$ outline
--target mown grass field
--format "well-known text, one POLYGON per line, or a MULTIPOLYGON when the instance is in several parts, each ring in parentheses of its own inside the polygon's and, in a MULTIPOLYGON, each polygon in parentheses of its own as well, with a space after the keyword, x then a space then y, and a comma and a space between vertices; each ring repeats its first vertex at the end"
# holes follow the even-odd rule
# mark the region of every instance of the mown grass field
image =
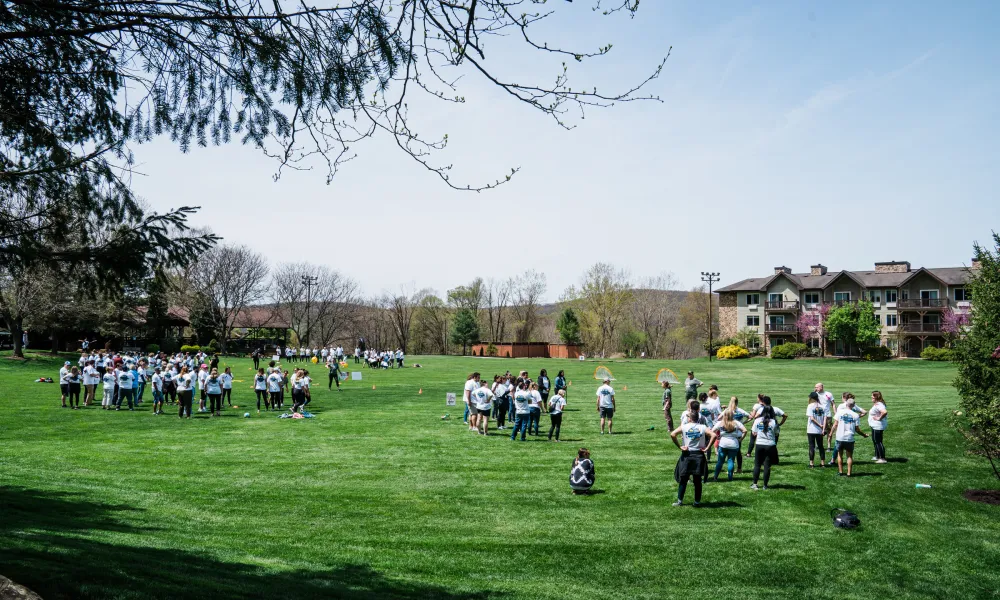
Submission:
POLYGON ((535 598, 894 598, 999 598, 1000 591, 1000 507, 972 504, 960 496, 966 488, 996 487, 986 464, 965 454, 959 435, 946 424, 956 402, 953 366, 915 361, 869 364, 836 361, 610 362, 619 392, 615 437, 599 436, 592 373, 596 362, 409 357, 425 368, 371 372, 339 393, 326 391, 324 370, 311 407, 317 419, 290 421, 268 416, 241 418, 251 401, 249 360, 232 361, 238 380, 234 408, 221 418, 153 416, 148 402, 134 413, 60 409, 58 386, 34 383, 38 376, 57 376, 58 360, 36 357, 22 364, 0 357, 0 573, 32 588, 47 599, 62 598, 535 598), (672 475, 678 452, 667 436, 654 377, 659 366, 696 371, 699 378, 748 403, 761 391, 791 415, 781 434, 780 461, 768 492, 749 491, 749 473, 705 489, 706 508, 670 507, 677 491, 672 475), (560 445, 537 439, 515 444, 502 435, 478 436, 467 433, 458 407, 445 407, 446 392, 460 394, 466 373, 527 369, 533 374, 564 368, 572 382, 560 445), (873 388, 884 392, 890 413, 886 444, 891 464, 873 465, 870 440, 859 439, 857 476, 847 481, 832 470, 807 470, 804 409, 808 392, 818 380, 835 394, 850 389, 865 403, 873 388), (591 448, 601 494, 585 497, 571 496, 566 479, 577 447, 591 448), (850 533, 833 529, 829 510, 840 507, 856 510, 864 524, 850 533))

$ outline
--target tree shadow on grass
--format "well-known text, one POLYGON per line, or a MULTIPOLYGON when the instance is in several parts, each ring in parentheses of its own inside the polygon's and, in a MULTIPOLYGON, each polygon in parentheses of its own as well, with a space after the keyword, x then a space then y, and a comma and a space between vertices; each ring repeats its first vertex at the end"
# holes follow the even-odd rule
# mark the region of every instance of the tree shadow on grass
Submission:
POLYGON ((0 488, 0 563, 6 576, 30 588, 47 600, 120 597, 139 598, 204 598, 214 600, 234 600, 244 598, 341 598, 365 600, 386 599, 414 600, 428 598, 447 600, 486 600, 504 597, 501 592, 452 590, 437 586, 392 579, 364 564, 335 564, 316 570, 270 571, 260 566, 220 561, 208 555, 170 548, 158 548, 149 543, 137 545, 111 543, 89 539, 95 533, 108 531, 126 534, 140 534, 151 529, 135 527, 119 518, 137 508, 95 503, 66 494, 14 488, 0 488))
POLYGON ((884 473, 878 472, 853 472, 850 478, 865 477, 882 477, 884 473))
POLYGON ((885 460, 889 463, 908 463, 908 458, 902 457, 897 457, 895 458, 888 458, 885 460))

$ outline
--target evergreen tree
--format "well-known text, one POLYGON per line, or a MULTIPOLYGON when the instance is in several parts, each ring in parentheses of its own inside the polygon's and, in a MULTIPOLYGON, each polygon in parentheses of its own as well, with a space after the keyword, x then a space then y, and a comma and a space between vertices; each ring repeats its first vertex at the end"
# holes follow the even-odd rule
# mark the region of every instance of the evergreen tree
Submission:
POLYGON ((462 346, 462 354, 466 356, 468 346, 478 341, 480 336, 480 328, 475 313, 469 308, 460 308, 455 314, 452 324, 451 340, 454 344, 462 346))
POLYGON ((983 455, 988 459, 996 477, 1000 480, 1000 234, 993 233, 994 251, 976 244, 973 248, 980 267, 971 270, 971 278, 965 289, 972 295, 971 325, 965 336, 957 341, 955 347, 959 372, 955 385, 960 396, 960 405, 963 415, 958 423, 974 451, 983 455))
POLYGON ((556 323, 556 328, 563 343, 570 345, 577 345, 581 343, 581 339, 580 324, 575 312, 572 308, 566 308, 560 315, 556 323))

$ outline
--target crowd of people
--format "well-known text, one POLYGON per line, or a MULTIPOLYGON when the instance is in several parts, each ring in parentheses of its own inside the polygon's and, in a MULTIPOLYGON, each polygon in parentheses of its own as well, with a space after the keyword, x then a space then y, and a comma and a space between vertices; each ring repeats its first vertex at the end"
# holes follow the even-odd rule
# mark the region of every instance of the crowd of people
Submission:
MULTIPOLYGON (((767 490, 771 480, 772 468, 779 464, 778 443, 787 415, 768 395, 759 394, 749 411, 740 408, 740 399, 733 395, 723 406, 717 385, 710 385, 707 392, 698 391, 704 384, 690 371, 684 381, 685 408, 675 429, 673 414, 673 386, 668 382, 662 383, 662 411, 672 440, 681 451, 675 470, 678 492, 675 506, 682 506, 688 484, 693 483, 695 507, 702 501, 703 482, 718 481, 724 467, 729 481, 743 470, 743 458, 753 458, 751 490, 767 490), (710 464, 715 451, 714 467, 710 464), (743 454, 744 440, 748 450, 743 454)), ((548 439, 558 441, 567 400, 567 381, 562 370, 552 383, 543 368, 534 380, 527 373, 495 375, 491 383, 476 371, 468 376, 464 388, 465 420, 470 432, 488 436, 490 420, 495 421, 497 430, 505 430, 509 418, 514 421, 509 439, 525 441, 527 435, 540 435, 540 422, 543 411, 549 414, 548 439)), ((851 392, 843 392, 839 406, 821 382, 809 394, 805 411, 809 461, 808 468, 815 468, 817 451, 821 468, 836 466, 839 476, 852 477, 856 436, 873 439, 875 464, 887 463, 884 441, 888 413, 883 396, 878 390, 871 393, 871 409, 861 408, 851 392), (871 433, 862 432, 861 421, 866 415, 871 433)), ((613 435, 613 423, 617 405, 611 379, 606 377, 596 389, 596 406, 601 434, 613 435)), ((571 484, 577 494, 593 485, 594 465, 586 448, 582 448, 572 467, 571 484)))
MULTIPOLYGON (((143 355, 138 353, 94 351, 84 350, 75 366, 67 360, 59 373, 59 379, 62 407, 76 410, 82 406, 97 405, 97 391, 101 391, 100 405, 103 410, 122 410, 123 404, 130 412, 149 398, 152 402, 153 415, 162 415, 167 404, 177 405, 180 418, 191 418, 195 393, 199 399, 197 412, 221 417, 224 408, 232 406, 232 394, 235 381, 231 368, 226 365, 220 373, 218 354, 210 356, 205 352, 167 354, 162 352, 143 355)), ((276 360, 270 360, 265 368, 260 366, 261 354, 259 350, 252 354, 256 371, 251 382, 257 399, 257 412, 268 411, 284 410, 286 393, 291 399, 289 410, 296 414, 311 402, 312 379, 307 368, 284 369, 276 360)), ((325 366, 329 372, 329 390, 335 384, 340 390, 340 357, 334 349, 325 349, 325 366)))

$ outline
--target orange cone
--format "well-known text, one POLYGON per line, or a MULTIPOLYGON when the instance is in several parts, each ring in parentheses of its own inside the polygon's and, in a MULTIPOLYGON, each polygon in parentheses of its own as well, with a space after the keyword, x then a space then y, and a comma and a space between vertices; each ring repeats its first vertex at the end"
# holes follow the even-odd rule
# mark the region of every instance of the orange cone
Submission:
POLYGON ((418 391, 418 395, 421 395, 422 393, 422 389, 421 387, 418 391))

